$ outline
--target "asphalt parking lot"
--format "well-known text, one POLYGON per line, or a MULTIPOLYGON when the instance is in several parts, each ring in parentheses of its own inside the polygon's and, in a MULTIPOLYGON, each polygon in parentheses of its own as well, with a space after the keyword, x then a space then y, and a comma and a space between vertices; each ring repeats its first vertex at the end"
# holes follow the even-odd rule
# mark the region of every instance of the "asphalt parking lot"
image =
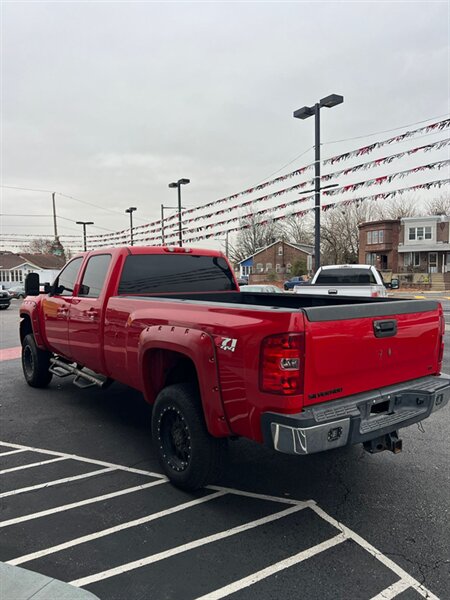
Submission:
MULTIPOLYGON (((54 379, 47 390, 30 389, 21 374, 17 333, 19 302, 13 302, 10 309, 1 313, 2 418, 0 431, 1 535, 0 560, 86 588, 103 600, 227 598, 375 599, 449 598, 449 531, 448 407, 425 422, 421 430, 415 426, 403 431, 404 452, 397 456, 386 452, 372 457, 358 447, 300 458, 281 455, 246 441, 231 442, 227 469, 219 484, 191 495, 175 489, 163 477, 153 453, 149 430, 150 410, 139 393, 117 384, 105 390, 77 390, 68 380, 54 379)), ((447 332, 444 371, 450 372, 450 336, 447 332)), ((450 332, 450 308, 446 308, 448 327, 450 332)))

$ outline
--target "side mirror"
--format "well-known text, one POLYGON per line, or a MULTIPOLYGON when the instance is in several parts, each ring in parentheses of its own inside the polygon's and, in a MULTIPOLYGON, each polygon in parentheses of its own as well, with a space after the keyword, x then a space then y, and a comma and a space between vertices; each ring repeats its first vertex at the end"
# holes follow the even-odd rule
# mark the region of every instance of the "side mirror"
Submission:
POLYGON ((399 279, 397 278, 393 278, 391 281, 391 289, 399 289, 399 279))
POLYGON ((40 292, 40 286, 39 275, 36 273, 29 273, 25 279, 25 294, 28 296, 38 296, 40 292))

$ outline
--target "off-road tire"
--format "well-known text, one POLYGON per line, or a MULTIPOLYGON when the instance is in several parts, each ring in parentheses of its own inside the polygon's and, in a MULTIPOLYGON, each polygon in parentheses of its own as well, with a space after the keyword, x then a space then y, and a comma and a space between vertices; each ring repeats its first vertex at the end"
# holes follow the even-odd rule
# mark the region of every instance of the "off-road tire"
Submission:
POLYGON ((22 365, 24 376, 26 381, 31 387, 42 388, 47 386, 50 382, 52 378, 52 373, 49 372, 51 353, 40 349, 37 346, 33 334, 27 334, 22 343, 22 365))
POLYGON ((156 398, 152 413, 152 437, 159 461, 166 475, 173 484, 182 489, 192 491, 214 482, 219 478, 224 460, 227 443, 225 439, 212 437, 208 432, 206 426, 198 390, 196 386, 191 384, 174 384, 163 389, 156 398))

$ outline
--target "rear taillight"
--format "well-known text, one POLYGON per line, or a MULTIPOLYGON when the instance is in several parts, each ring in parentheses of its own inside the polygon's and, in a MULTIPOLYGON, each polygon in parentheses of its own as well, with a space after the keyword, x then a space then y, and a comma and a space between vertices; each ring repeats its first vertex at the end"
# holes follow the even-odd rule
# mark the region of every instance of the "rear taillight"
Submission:
POLYGON ((440 308, 439 325, 439 342, 438 367, 439 373, 442 368, 443 357, 444 353, 444 344, 445 324, 445 320, 444 316, 442 312, 442 307, 440 308))
POLYGON ((297 334, 286 334, 276 335, 268 337, 263 340, 261 350, 260 373, 260 387, 262 391, 276 394, 289 395, 299 394, 303 393, 304 362, 304 333, 297 334))

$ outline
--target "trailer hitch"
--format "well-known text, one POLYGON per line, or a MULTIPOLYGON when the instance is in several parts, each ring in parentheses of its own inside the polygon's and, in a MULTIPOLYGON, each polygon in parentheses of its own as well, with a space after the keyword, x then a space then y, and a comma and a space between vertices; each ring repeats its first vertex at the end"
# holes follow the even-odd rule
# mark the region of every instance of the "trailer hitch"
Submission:
POLYGON ((364 449, 370 453, 376 453, 381 452, 385 450, 389 450, 396 454, 400 453, 402 450, 402 440, 398 436, 398 431, 392 432, 365 442, 363 444, 364 449))

